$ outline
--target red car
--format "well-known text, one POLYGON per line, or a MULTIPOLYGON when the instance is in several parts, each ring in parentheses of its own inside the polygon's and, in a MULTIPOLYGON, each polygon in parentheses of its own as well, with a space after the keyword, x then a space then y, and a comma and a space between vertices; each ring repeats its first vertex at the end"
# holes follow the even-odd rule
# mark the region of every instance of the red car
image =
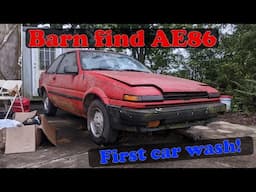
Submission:
POLYGON ((111 52, 95 51, 88 51, 77 50, 60 55, 44 73, 42 73, 39 82, 39 95, 43 97, 44 108, 46 115, 55 115, 57 108, 64 110, 73 114, 87 118, 87 126, 91 137, 96 144, 108 144, 116 142, 119 130, 132 131, 149 132, 162 130, 188 127, 199 121, 201 122, 215 116, 219 113, 225 111, 225 104, 220 103, 220 95, 218 91, 206 84, 190 80, 165 75, 155 74, 138 61, 126 55, 111 52))

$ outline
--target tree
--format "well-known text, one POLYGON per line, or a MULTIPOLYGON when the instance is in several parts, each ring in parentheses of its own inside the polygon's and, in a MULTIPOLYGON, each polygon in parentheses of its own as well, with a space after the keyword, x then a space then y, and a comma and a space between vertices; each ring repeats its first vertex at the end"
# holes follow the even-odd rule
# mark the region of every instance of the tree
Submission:
MULTIPOLYGON (((196 49, 192 48, 182 49, 152 48, 146 47, 140 48, 114 49, 117 51, 122 52, 126 51, 141 62, 159 73, 169 74, 201 81, 213 86, 220 90, 221 93, 226 94, 230 94, 234 96, 234 102, 238 104, 238 108, 243 110, 247 107, 250 111, 254 110, 250 106, 255 106, 255 98, 252 98, 252 93, 255 93, 254 84, 248 82, 256 80, 256 24, 239 24, 235 25, 227 24, 71 24, 71 28, 84 28, 92 30, 97 28, 108 29, 114 29, 116 32, 124 30, 139 29, 154 29, 165 28, 169 29, 180 28, 217 28, 219 31, 219 46, 215 48, 196 49), (251 94, 245 96, 245 92, 246 92, 251 94), (242 86, 246 89, 241 89, 242 86), (243 79, 249 79, 246 81, 243 79), (227 32, 228 30, 232 32, 227 32)), ((51 27, 59 28, 62 26, 58 24, 52 24, 51 27)))
POLYGON ((189 59, 188 64, 193 70, 193 74, 192 78, 201 81, 205 82, 216 87, 224 94, 230 94, 234 96, 234 102, 238 109, 251 111, 255 111, 255 103, 255 99, 252 93, 255 93, 255 84, 250 82, 256 79, 256 24, 239 24, 237 25, 232 25, 233 33, 227 34, 222 34, 221 31, 226 25, 221 25, 217 26, 220 30, 219 46, 211 49, 188 49, 189 53, 189 59))

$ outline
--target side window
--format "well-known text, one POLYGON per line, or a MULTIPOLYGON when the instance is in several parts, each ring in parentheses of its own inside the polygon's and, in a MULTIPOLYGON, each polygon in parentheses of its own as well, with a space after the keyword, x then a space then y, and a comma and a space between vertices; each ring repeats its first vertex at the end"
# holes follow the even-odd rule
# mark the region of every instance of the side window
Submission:
POLYGON ((63 55, 62 55, 58 57, 50 66, 47 70, 47 73, 55 73, 59 64, 63 57, 63 55))
POLYGON ((78 71, 76 60, 76 53, 67 53, 64 58, 60 64, 58 70, 57 68, 57 73, 60 74, 64 74, 64 68, 67 66, 76 67, 78 71))

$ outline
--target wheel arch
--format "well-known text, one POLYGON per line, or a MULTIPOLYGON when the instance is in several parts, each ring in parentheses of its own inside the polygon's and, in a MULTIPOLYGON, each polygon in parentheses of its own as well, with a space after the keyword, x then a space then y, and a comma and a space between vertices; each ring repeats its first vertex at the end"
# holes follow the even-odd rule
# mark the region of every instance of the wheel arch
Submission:
POLYGON ((43 97, 43 94, 46 93, 47 93, 47 91, 45 87, 43 86, 42 86, 38 88, 38 95, 41 97, 43 97))
POLYGON ((45 92, 47 93, 47 91, 45 87, 43 86, 40 88, 42 93, 45 92))
POLYGON ((90 104, 93 100, 97 99, 101 101, 102 103, 106 105, 109 104, 109 100, 105 93, 104 92, 104 91, 99 88, 93 88, 89 90, 85 93, 85 94, 83 98, 84 110, 86 113, 87 115, 87 111, 90 104))

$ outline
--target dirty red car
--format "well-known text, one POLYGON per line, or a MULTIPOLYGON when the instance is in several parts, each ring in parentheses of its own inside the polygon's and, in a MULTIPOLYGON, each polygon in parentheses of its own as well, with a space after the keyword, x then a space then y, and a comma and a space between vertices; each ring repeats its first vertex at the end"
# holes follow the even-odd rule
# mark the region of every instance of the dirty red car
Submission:
POLYGON ((148 132, 179 128, 189 127, 195 123, 203 122, 225 111, 225 105, 220 102, 220 95, 217 90, 203 83, 171 76, 156 74, 151 71, 138 61, 126 55, 111 52, 95 51, 85 51, 79 50, 65 53, 59 56, 43 74, 42 72, 39 82, 40 85, 38 91, 43 98, 44 110, 47 115, 55 115, 58 108, 87 119, 87 126, 91 137, 94 142, 98 144, 109 144, 114 143, 117 139, 119 131, 125 131, 148 132))

